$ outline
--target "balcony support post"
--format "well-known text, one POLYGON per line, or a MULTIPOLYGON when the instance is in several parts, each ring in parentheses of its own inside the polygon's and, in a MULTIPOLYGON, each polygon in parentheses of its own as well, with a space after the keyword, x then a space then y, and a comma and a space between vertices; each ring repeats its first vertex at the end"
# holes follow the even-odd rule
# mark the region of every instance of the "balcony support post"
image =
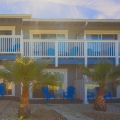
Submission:
POLYGON ((58 67, 58 41, 55 41, 55 67, 58 67))
POLYGON ((119 45, 118 40, 116 40, 115 45, 115 64, 116 66, 119 65, 119 61, 118 50, 119 52, 118 47, 118 43, 119 45))
MULTIPOLYGON (((116 66, 119 65, 119 60, 118 51, 119 51, 118 47, 119 43, 118 40, 116 40, 115 45, 115 64, 116 66)), ((117 86, 116 92, 117 94, 117 98, 120 98, 120 91, 119 93, 120 90, 120 86, 117 86)))
POLYGON ((23 30, 21 28, 21 32, 20 43, 20 49, 21 57, 23 57, 23 30))
MULTIPOLYGON (((87 93, 87 82, 88 80, 86 75, 84 75, 84 99, 83 104, 88 104, 87 93)), ((85 57, 84 62, 84 66, 88 67, 87 66, 87 40, 85 40, 84 45, 84 55, 85 57)))

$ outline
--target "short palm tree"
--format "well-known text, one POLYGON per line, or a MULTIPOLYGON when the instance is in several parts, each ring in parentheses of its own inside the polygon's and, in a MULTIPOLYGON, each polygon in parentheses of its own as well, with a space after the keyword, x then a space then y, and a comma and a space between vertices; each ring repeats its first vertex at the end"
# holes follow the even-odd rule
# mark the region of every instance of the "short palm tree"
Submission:
POLYGON ((113 69, 113 65, 110 63, 106 61, 99 61, 95 66, 94 64, 92 71, 90 68, 86 67, 85 66, 80 64, 79 67, 79 71, 83 74, 88 76, 93 82, 97 82, 99 85, 99 91, 98 91, 96 99, 94 105, 94 109, 97 110, 102 111, 106 111, 106 104, 104 98, 104 88, 107 83, 112 81, 112 77, 113 77, 111 73, 112 69, 113 69))
POLYGON ((120 86, 120 65, 116 66, 114 66, 110 74, 110 76, 112 79, 115 86, 116 88, 119 84, 120 86))
POLYGON ((55 85, 60 85, 60 78, 55 74, 49 73, 45 71, 47 66, 48 65, 50 61, 44 62, 42 62, 28 58, 29 57, 25 57, 23 58, 19 58, 14 61, 15 62, 5 61, 3 62, 4 70, 0 70, 0 78, 1 78, 8 81, 6 82, 12 83, 10 82, 17 83, 22 83, 22 93, 20 99, 20 105, 18 111, 18 115, 19 117, 23 116, 23 118, 28 118, 30 116, 31 112, 30 108, 29 107, 29 92, 28 90, 31 85, 31 83, 33 84, 33 88, 34 88, 39 85, 39 86, 48 85, 57 86, 55 85))

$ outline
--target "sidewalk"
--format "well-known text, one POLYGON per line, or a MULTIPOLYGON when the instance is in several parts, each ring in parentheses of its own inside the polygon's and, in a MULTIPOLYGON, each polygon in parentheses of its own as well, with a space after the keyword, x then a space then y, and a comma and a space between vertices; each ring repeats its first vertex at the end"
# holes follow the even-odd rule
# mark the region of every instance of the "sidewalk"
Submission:
POLYGON ((0 113, 9 105, 10 101, 11 100, 0 100, 0 113))
POLYGON ((93 119, 86 116, 78 112, 73 109, 69 109, 66 105, 61 105, 63 104, 59 105, 58 104, 54 105, 53 104, 48 106, 50 107, 57 112, 63 116, 68 120, 93 120, 93 119))

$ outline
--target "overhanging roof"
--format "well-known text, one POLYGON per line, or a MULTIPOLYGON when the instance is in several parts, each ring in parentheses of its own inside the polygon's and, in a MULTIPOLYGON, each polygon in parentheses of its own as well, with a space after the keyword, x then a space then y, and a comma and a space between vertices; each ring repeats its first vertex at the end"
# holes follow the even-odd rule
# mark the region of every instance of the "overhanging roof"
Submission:
POLYGON ((0 14, 0 18, 19 18, 26 19, 30 19, 32 15, 30 14, 0 14))
POLYGON ((31 21, 36 22, 34 21, 39 22, 120 22, 120 19, 42 19, 33 18, 29 19, 23 19, 23 21, 31 21))

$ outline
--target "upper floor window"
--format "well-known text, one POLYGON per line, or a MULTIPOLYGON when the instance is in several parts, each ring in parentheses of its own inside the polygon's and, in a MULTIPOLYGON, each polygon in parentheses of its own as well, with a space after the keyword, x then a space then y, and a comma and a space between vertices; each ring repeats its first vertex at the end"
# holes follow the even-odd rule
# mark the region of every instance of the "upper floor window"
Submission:
POLYGON ((117 40, 117 34, 86 34, 86 40, 117 40))
POLYGON ((12 35, 12 30, 0 30, 0 35, 12 35))
POLYGON ((86 40, 101 40, 101 35, 97 34, 87 34, 86 36, 86 40))
POLYGON ((33 34, 33 39, 40 39, 40 34, 33 34))
POLYGON ((64 40, 65 38, 65 34, 33 34, 33 39, 52 39, 55 40, 53 39, 64 40))

